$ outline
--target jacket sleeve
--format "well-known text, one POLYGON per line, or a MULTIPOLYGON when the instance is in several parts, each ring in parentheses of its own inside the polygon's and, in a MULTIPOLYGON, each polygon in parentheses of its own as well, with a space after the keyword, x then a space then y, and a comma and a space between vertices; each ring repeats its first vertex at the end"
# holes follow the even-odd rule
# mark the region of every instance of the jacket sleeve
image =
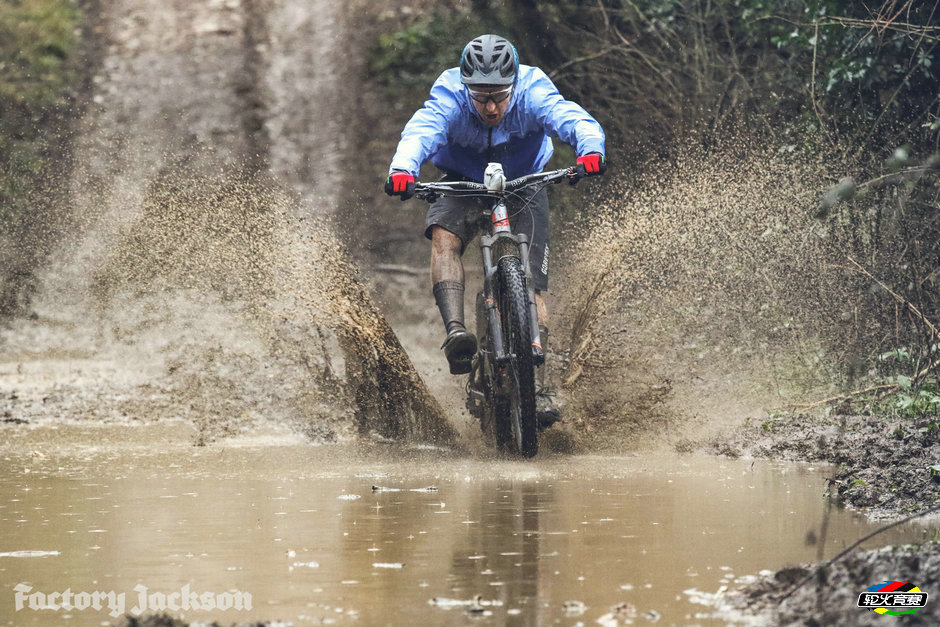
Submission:
POLYGON ((404 128, 395 154, 391 163, 390 170, 400 170, 408 172, 417 177, 421 166, 446 144, 451 121, 459 109, 457 97, 447 85, 443 75, 433 85, 428 99, 422 108, 416 111, 404 128))
POLYGON ((534 113, 543 127, 549 135, 558 137, 576 149, 577 156, 582 156, 589 153, 605 154, 605 134, 599 123, 578 104, 564 99, 548 76, 537 68, 534 73, 533 80, 528 89, 528 100, 534 109, 534 113))

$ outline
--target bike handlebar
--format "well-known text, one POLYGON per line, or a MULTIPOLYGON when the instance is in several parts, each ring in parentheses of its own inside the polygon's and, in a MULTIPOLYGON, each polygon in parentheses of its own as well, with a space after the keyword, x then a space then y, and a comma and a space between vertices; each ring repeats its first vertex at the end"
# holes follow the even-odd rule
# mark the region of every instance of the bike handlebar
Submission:
POLYGON ((415 196, 432 203, 439 195, 485 195, 500 197, 537 184, 554 184, 563 180, 576 181, 582 176, 575 166, 557 170, 532 174, 517 178, 505 183, 504 189, 499 191, 491 191, 481 183, 466 181, 446 181, 429 183, 415 182, 415 196))

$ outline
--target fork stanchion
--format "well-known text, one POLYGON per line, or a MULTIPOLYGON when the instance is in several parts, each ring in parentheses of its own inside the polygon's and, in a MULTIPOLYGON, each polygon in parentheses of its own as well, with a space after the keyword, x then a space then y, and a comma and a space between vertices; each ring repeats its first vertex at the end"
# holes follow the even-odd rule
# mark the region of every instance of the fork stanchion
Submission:
POLYGON ((481 237, 481 250, 485 272, 484 281, 485 285, 484 292, 484 306, 490 331, 490 336, 493 342, 494 357, 496 364, 503 364, 508 357, 503 348, 503 338, 498 309, 493 299, 496 292, 496 270, 492 262, 492 244, 495 238, 489 237, 481 237))
POLYGON ((538 313, 535 298, 534 280, 531 272, 529 256, 529 247, 528 236, 524 234, 518 234, 517 237, 519 241, 520 255, 525 275, 527 295, 529 310, 529 322, 530 338, 535 365, 541 365, 544 361, 544 352, 542 348, 538 319, 538 313))

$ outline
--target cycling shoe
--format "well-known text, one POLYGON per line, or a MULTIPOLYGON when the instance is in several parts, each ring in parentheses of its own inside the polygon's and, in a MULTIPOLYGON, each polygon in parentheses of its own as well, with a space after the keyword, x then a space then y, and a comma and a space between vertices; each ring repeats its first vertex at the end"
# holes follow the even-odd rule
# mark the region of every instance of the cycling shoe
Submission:
POLYGON ((536 418, 539 431, 546 429, 561 420, 561 413, 560 408, 556 405, 555 400, 556 393, 549 388, 544 387, 537 390, 536 395, 536 418))
POLYGON ((457 328, 449 333, 442 347, 449 364, 451 374, 457 375, 470 373, 472 368, 472 359, 477 351, 477 341, 476 337, 464 328, 457 328))

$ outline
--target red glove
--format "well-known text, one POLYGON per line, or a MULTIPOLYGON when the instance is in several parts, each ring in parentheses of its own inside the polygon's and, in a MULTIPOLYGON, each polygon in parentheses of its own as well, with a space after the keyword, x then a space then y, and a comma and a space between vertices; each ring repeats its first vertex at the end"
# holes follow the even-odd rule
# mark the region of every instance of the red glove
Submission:
POLYGON ((604 155, 597 153, 590 153, 577 158, 577 163, 579 170, 583 168, 583 175, 588 176, 599 175, 604 173, 606 169, 606 161, 604 155))
POLYGON ((399 195, 403 201, 409 199, 414 195, 415 185, 415 179, 411 174, 403 171, 395 170, 389 174, 385 184, 385 192, 391 196, 399 195))

